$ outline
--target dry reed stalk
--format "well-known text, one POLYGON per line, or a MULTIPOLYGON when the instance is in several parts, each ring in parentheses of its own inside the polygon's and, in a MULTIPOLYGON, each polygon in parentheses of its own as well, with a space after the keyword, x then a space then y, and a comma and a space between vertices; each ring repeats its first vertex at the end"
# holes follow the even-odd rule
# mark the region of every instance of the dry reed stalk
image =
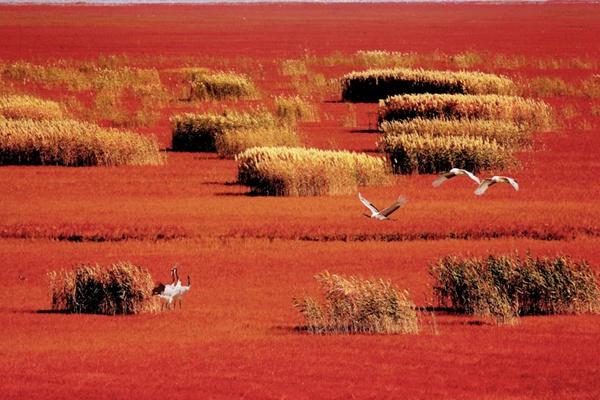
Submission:
POLYGON ((350 73, 342 77, 342 97, 343 101, 360 102, 375 102, 393 95, 412 93, 483 94, 511 95, 516 93, 516 85, 507 77, 476 72, 431 71, 433 70, 397 68, 398 69, 376 69, 350 73))
POLYGON ((323 305, 313 298, 294 299, 293 304, 304 317, 306 325, 302 327, 310 333, 317 334, 337 333, 346 334, 398 334, 419 333, 420 327, 415 305, 411 300, 407 291, 399 290, 391 282, 382 279, 364 280, 352 276, 348 278, 341 276, 324 272, 314 276, 320 285, 325 301, 323 305))
POLYGON ((147 270, 127 262, 120 262, 105 268, 97 265, 79 265, 74 270, 68 271, 62 270, 49 272, 52 310, 75 313, 86 313, 112 315, 125 314, 135 314, 146 312, 158 311, 159 304, 156 298, 151 295, 154 284, 151 276, 147 270))
POLYGON ((477 119, 500 120, 511 122, 525 129, 543 131, 553 127, 551 108, 545 102, 514 96, 481 95, 447 94, 417 94, 393 96, 381 101, 379 105, 379 122, 419 118, 434 119, 477 119))
POLYGON ((164 157, 160 152, 156 140, 130 132, 107 128, 102 128, 93 124, 69 120, 38 121, 30 120, 0 120, 0 165, 51 165, 74 166, 107 166, 130 165, 159 165, 164 163, 164 157))
POLYGON ((436 136, 412 134, 401 135, 382 136, 378 144, 380 150, 387 153, 391 162, 392 168, 395 173, 410 174, 414 173, 429 174, 446 172, 452 168, 461 168, 476 172, 483 170, 498 169, 503 169, 516 163, 510 150, 497 144, 495 141, 477 137, 459 136, 436 136))
POLYGON ((359 186, 379 185, 388 183, 390 180, 384 159, 361 154, 344 151, 330 151, 314 149, 279 147, 262 147, 249 149, 237 156, 239 182, 252 187, 254 192, 267 195, 286 196, 306 196, 347 194, 354 193, 359 186))

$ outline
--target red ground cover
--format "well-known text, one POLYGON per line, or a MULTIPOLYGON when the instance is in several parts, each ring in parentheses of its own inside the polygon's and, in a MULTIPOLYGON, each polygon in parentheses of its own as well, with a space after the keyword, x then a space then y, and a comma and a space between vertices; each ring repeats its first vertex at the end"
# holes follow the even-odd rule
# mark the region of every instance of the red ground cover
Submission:
MULTIPOLYGON (((269 198, 244 196, 248 189, 230 183, 236 180, 235 163, 207 154, 169 153, 166 167, 118 168, 0 167, 0 279, 5 288, 0 294, 0 390, 5 398, 240 398, 392 398, 513 399, 536 398, 593 399, 600 397, 598 377, 599 316, 528 317, 512 328, 478 324, 475 319, 440 313, 423 315, 423 334, 405 336, 310 336, 297 333, 298 316, 291 304, 292 297, 317 291, 312 276, 321 271, 388 278, 408 289, 418 306, 432 305, 428 265, 448 253, 483 255, 490 251, 552 255, 562 252, 587 261, 600 270, 600 190, 597 131, 568 128, 537 136, 533 150, 519 155, 522 167, 516 171, 522 191, 498 186, 480 199, 472 195, 473 187, 466 181, 452 182, 438 189, 431 188, 431 176, 398 177, 391 187, 363 189, 363 194, 379 205, 403 193, 410 201, 389 223, 376 224, 360 215, 363 211, 355 196, 307 198, 269 198), (85 262, 107 263, 124 259, 146 266, 157 279, 167 280, 169 266, 178 261, 184 274, 191 273, 193 289, 180 311, 131 317, 113 317, 49 314, 47 272, 85 262), (85 244, 52 239, 69 239, 108 241, 85 244)), ((600 8, 593 4, 497 5, 432 4, 294 5, 172 6, 0 6, 0 59, 42 62, 59 59, 94 59, 100 54, 124 54, 150 67, 158 57, 164 65, 182 65, 186 57, 227 57, 241 63, 247 58, 249 71, 261 62, 267 78, 259 84, 266 98, 290 89, 279 86, 274 58, 374 49, 453 53, 469 50, 540 57, 600 58, 600 8)), ((357 105, 358 128, 344 128, 342 120, 349 109, 345 103, 321 102, 320 111, 332 118, 301 126, 304 143, 314 146, 374 151, 376 134, 363 133, 374 105, 357 105)), ((168 108, 157 127, 143 130, 157 135, 163 146, 169 146, 168 108)), ((563 69, 550 72, 566 80, 599 72, 563 69)), ((564 98, 548 98, 558 112, 568 104, 564 98)), ((524 69, 512 73, 529 77, 540 72, 524 69)), ((596 127, 599 116, 584 115, 596 127)), ((578 99, 587 110, 594 100, 578 99)))

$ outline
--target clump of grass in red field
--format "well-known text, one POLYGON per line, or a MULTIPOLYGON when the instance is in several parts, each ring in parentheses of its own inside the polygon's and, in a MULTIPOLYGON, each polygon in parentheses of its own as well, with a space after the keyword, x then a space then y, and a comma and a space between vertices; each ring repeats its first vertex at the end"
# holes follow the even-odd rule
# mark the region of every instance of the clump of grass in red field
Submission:
POLYGON ((190 100, 198 99, 199 100, 217 100, 247 98, 257 96, 258 92, 251 80, 246 75, 233 73, 218 72, 204 74, 196 73, 190 83, 190 100))
POLYGON ((379 149, 388 154, 394 172, 405 174, 419 173, 426 174, 445 172, 453 168, 461 168, 476 172, 493 169, 503 169, 515 163, 511 151, 501 146, 495 141, 477 137, 457 136, 445 136, 447 137, 414 134, 383 136, 379 142, 379 149))
POLYGON ((188 113, 174 116, 170 119, 173 125, 172 136, 172 149, 180 151, 197 151, 212 152, 217 150, 216 143, 216 138, 220 135, 227 131, 258 128, 263 129, 276 127, 277 123, 273 115, 266 111, 240 112, 227 110, 221 114, 208 113, 206 114, 194 114, 188 113))
POLYGON ((381 185, 389 182, 389 175, 383 158, 345 151, 329 151, 314 149, 277 147, 256 147, 247 150, 236 157, 238 165, 238 180, 241 184, 252 186, 254 193, 279 196, 302 196, 335 195, 354 193, 359 186, 381 185))
POLYGON ((407 291, 403 291, 395 287, 391 282, 380 279, 366 280, 351 276, 347 278, 326 271, 315 276, 320 285, 325 300, 323 304, 311 297, 300 299, 294 299, 293 303, 304 318, 307 324, 301 328, 310 333, 317 334, 337 333, 346 334, 375 333, 395 334, 418 333, 420 329, 415 306, 411 300, 407 291))
POLYGON ((417 94, 415 95, 403 95, 393 96, 381 101, 379 105, 379 122, 420 118, 457 119, 481 119, 510 121, 526 129, 543 131, 549 129, 554 125, 550 106, 544 102, 515 96, 481 95, 447 94, 417 94))
POLYGON ((522 258, 517 255, 507 255, 499 256, 491 255, 486 258, 463 258, 455 256, 445 257, 431 267, 430 272, 435 281, 434 290, 441 304, 449 305, 460 312, 494 318, 500 322, 510 321, 520 315, 559 314, 571 313, 596 312, 600 311, 600 290, 598 286, 598 278, 585 261, 577 262, 565 256, 534 258, 530 256, 522 258))
POLYGON ((561 78, 549 77, 537 77, 529 81, 526 89, 538 96, 575 96, 578 92, 577 88, 570 85, 561 78))
POLYGON ((223 158, 233 158, 240 153, 252 147, 273 146, 287 146, 292 147, 300 145, 300 140, 296 131, 291 126, 285 125, 284 126, 229 129, 216 136, 215 143, 216 150, 219 156, 223 158))
POLYGON ((462 94, 493 94, 508 95, 516 93, 516 85, 507 77, 476 72, 433 71, 421 69, 389 69, 379 70, 375 69, 347 74, 342 79, 342 99, 346 101, 359 102, 376 102, 390 96, 407 93, 439 93, 462 94))
POLYGON ((74 166, 108 166, 131 165, 163 165, 164 159, 159 150, 156 140, 130 132, 107 128, 102 128, 93 124, 67 120, 42 121, 26 120, 0 120, 0 165, 51 165, 74 166))
POLYGON ((288 125, 294 125, 298 121, 318 121, 318 111, 313 105, 303 98, 299 96, 291 96, 287 97, 281 96, 275 97, 276 113, 277 117, 288 125))
POLYGON ((487 120, 481 119, 463 119, 459 120, 414 118, 409 120, 385 121, 379 126, 383 133, 382 137, 405 135, 424 135, 436 137, 458 137, 462 136, 492 140, 504 147, 515 148, 520 148, 525 147, 531 143, 532 137, 528 131, 510 121, 487 120))
POLYGON ((593 74, 592 76, 582 82, 582 91, 586 97, 595 99, 600 98, 600 74, 593 74))
POLYGON ((85 62, 69 60, 63 60, 47 65, 38 65, 23 61, 17 61, 13 63, 0 66, 0 76, 4 76, 8 81, 20 84, 32 85, 37 88, 74 92, 92 97, 93 108, 86 110, 75 110, 78 117, 104 123, 108 122, 113 126, 150 126, 159 119, 158 108, 162 107, 167 95, 156 68, 136 68, 122 65, 126 58, 112 56, 110 57, 101 57, 96 61, 85 62))
POLYGON ((17 119, 45 120, 54 119, 59 119, 63 117, 63 113, 59 104, 53 101, 45 100, 30 96, 22 95, 9 95, 5 96, 0 96, 0 118, 17 119))
POLYGON ((158 304, 152 293, 154 282, 149 272, 145 269, 127 262, 120 262, 104 268, 99 265, 81 265, 70 271, 53 271, 49 272, 52 310, 77 313, 86 313, 111 315, 122 314, 135 314, 158 310, 158 304))

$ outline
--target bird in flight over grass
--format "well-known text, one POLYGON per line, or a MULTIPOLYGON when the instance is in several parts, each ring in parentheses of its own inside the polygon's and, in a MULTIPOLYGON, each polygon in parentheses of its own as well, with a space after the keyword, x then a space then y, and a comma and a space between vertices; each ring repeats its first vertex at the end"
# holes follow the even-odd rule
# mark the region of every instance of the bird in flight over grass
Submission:
POLYGON ((446 181, 456 176, 463 175, 468 177, 478 185, 481 183, 478 177, 477 177, 472 173, 466 170, 457 168, 452 168, 451 170, 434 180, 432 184, 434 187, 438 187, 446 181))
POLYGON ((477 195, 481 195, 485 193, 488 188, 498 183, 508 183, 513 187, 515 191, 519 191, 519 186, 518 182, 514 179, 509 177, 503 176, 493 176, 492 178, 488 178, 484 179, 474 193, 477 195))
POLYGON ((359 200, 371 211, 371 215, 364 213, 364 215, 370 218, 374 218, 380 220, 387 220, 389 215, 406 204, 407 201, 405 197, 399 197, 396 202, 391 205, 380 212, 375 206, 361 195, 361 193, 358 193, 359 200))

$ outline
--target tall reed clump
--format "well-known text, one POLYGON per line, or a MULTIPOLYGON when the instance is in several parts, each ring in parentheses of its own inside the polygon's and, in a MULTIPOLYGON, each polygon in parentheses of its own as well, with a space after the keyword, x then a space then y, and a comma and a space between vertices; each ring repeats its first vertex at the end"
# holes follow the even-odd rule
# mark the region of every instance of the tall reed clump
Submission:
POLYGON ((9 119, 21 119, 44 120, 59 119, 63 117, 63 113, 59 104, 53 101, 45 100, 30 96, 22 95, 8 95, 4 96, 0 96, 0 116, 9 119))
POLYGON ((265 146, 269 147, 282 146, 294 147, 300 145, 300 140, 296 131, 291 126, 278 126, 274 127, 262 127, 250 128, 232 129, 226 130, 215 138, 215 142, 216 150, 220 158, 233 158, 240 153, 250 148, 265 146))
POLYGON ((246 75, 234 73, 220 72, 215 72, 203 74, 199 73, 194 75, 190 83, 190 100, 214 100, 235 99, 253 97, 258 94, 257 90, 252 81, 246 75))
POLYGON ((435 282, 434 290, 439 300, 440 304, 450 306, 459 312, 493 318, 500 322, 508 322, 521 315, 560 314, 580 313, 600 311, 600 292, 597 275, 593 272, 585 261, 577 262, 566 256, 546 257, 529 257, 522 258, 517 255, 490 255, 486 258, 463 258, 455 256, 444 257, 431 267, 430 273, 435 282))
POLYGON ((412 134, 382 136, 378 143, 380 150, 388 154, 394 173, 409 174, 415 173, 428 174, 445 172, 453 168, 461 168, 476 172, 495 168, 502 169, 515 163, 515 161, 510 150, 499 145, 495 141, 477 137, 455 136, 436 136, 412 134))
POLYGON ((74 313, 86 313, 111 315, 134 314, 159 310, 159 306, 152 294, 154 283, 149 272, 145 269, 128 262, 118 262, 106 268, 99 265, 80 265, 69 271, 62 270, 49 272, 52 310, 74 313))
POLYGON ((217 150, 216 145, 216 138, 225 132, 230 131, 244 129, 265 128, 273 128, 278 125, 273 115, 265 111, 241 112, 227 110, 221 114, 210 113, 202 114, 196 114, 188 113, 174 116, 170 119, 173 125, 172 136, 172 149, 178 151, 190 151, 213 152, 217 150))
POLYGON ((323 272, 315 276, 319 284, 324 297, 324 304, 310 297, 293 300, 293 304, 305 319, 306 325, 302 327, 310 333, 317 334, 339 333, 344 334, 400 334, 419 333, 420 327, 415 305, 411 300, 407 291, 398 289, 389 281, 381 279, 366 280, 351 276, 347 278, 327 272, 323 272))
POLYGON ((315 107, 305 99, 299 96, 291 96, 287 97, 283 96, 279 96, 275 98, 276 113, 275 113, 277 117, 288 125, 294 125, 298 121, 304 121, 311 122, 318 121, 318 113, 315 107))
POLYGON ((516 87, 512 80, 507 77, 477 72, 430 71, 432 70, 399 68, 397 69, 374 69, 358 72, 352 72, 342 77, 342 100, 353 102, 377 102, 390 96, 408 93, 439 93, 462 94, 487 94, 510 95, 516 93, 516 87))
POLYGON ((252 187, 253 191, 258 194, 281 196, 306 196, 351 194, 355 192, 359 186, 381 185, 390 182, 388 170, 384 159, 361 154, 344 151, 330 151, 314 149, 279 147, 255 147, 247 150, 240 154, 236 158, 238 165, 238 181, 242 184, 252 187))
POLYGON ((109 123, 113 126, 149 126, 155 123, 160 116, 159 111, 166 99, 167 93, 161 82, 158 70, 154 68, 145 69, 123 66, 121 61, 116 62, 100 60, 88 62, 60 60, 53 64, 37 65, 26 62, 20 61, 0 66, 0 73, 5 79, 22 84, 34 85, 48 89, 60 88, 63 92, 80 93, 85 91, 85 97, 92 100, 93 107, 87 110, 82 108, 68 111, 77 113, 81 117, 109 123))
POLYGON ((544 102, 515 96, 446 94, 417 94, 415 95, 403 95, 393 96, 381 101, 379 105, 379 122, 398 120, 404 120, 416 118, 439 119, 481 119, 510 121, 520 126, 524 129, 542 131, 550 129, 553 125, 553 120, 550 106, 544 102))
POLYGON ((69 120, 38 121, 30 120, 0 120, 0 165, 51 165, 74 166, 107 166, 130 165, 158 165, 165 162, 155 139, 146 137, 130 132, 107 128, 102 128, 93 124, 69 120))
POLYGON ((531 143, 532 139, 530 132, 510 121, 475 119, 432 119, 414 118, 416 119, 404 120, 384 121, 380 127, 383 137, 406 135, 422 135, 434 137, 458 137, 462 136, 492 140, 505 147, 516 149, 525 147, 531 143))

